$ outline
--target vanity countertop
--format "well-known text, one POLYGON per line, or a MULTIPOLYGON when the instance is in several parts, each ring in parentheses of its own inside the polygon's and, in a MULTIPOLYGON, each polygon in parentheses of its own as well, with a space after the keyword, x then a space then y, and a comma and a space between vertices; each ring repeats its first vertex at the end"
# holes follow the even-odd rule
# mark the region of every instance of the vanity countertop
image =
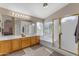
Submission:
POLYGON ((24 37, 20 36, 10 35, 8 36, 0 36, 0 41, 5 40, 10 40, 20 38, 30 37, 35 36, 39 36, 37 35, 28 35, 24 37))

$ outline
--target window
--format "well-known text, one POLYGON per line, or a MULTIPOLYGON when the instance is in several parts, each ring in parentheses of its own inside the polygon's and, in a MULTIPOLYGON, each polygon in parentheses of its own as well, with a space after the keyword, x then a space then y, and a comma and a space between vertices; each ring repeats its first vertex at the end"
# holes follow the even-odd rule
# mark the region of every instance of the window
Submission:
POLYGON ((38 22, 36 23, 37 27, 37 35, 38 35, 42 36, 43 34, 43 23, 42 22, 38 22))

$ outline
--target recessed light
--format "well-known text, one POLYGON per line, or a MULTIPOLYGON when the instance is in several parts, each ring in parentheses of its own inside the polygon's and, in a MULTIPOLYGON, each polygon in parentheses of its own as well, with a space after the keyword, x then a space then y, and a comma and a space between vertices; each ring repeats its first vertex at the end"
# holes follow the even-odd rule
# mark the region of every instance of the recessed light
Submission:
POLYGON ((43 7, 46 8, 48 5, 48 3, 43 3, 43 7))

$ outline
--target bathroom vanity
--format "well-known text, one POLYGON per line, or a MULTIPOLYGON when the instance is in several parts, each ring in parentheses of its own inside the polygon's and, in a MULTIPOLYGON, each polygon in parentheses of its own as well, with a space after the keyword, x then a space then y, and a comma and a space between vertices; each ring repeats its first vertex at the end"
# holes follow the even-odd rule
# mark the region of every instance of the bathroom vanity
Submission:
POLYGON ((34 45, 36 45, 40 43, 40 36, 38 32, 39 31, 40 32, 39 28, 38 30, 37 21, 28 21, 27 19, 23 18, 14 17, 7 15, 2 15, 1 13, 0 18, 0 22, 1 20, 0 27, 0 55, 5 55, 11 53, 15 51, 17 51, 24 48, 30 47, 34 45))
POLYGON ((36 36, 38 35, 34 36, 28 36, 24 37, 18 36, 7 36, 3 37, 5 36, 0 37, 0 55, 5 55, 11 53, 15 51, 17 51, 24 48, 30 47, 34 45, 36 45, 40 43, 40 36, 36 36))

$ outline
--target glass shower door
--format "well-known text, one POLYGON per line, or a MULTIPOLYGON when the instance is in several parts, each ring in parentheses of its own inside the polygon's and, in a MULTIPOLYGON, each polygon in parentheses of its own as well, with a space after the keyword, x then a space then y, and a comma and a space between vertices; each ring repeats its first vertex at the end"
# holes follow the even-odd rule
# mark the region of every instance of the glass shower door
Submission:
POLYGON ((54 20, 54 46, 55 48, 59 48, 59 20, 57 19, 58 20, 54 20))
POLYGON ((62 18, 61 21, 61 29, 62 33, 61 38, 61 49, 63 49, 70 52, 77 54, 77 50, 78 48, 76 43, 75 42, 75 36, 74 35, 77 23, 78 19, 78 16, 70 16, 68 17, 62 18))

